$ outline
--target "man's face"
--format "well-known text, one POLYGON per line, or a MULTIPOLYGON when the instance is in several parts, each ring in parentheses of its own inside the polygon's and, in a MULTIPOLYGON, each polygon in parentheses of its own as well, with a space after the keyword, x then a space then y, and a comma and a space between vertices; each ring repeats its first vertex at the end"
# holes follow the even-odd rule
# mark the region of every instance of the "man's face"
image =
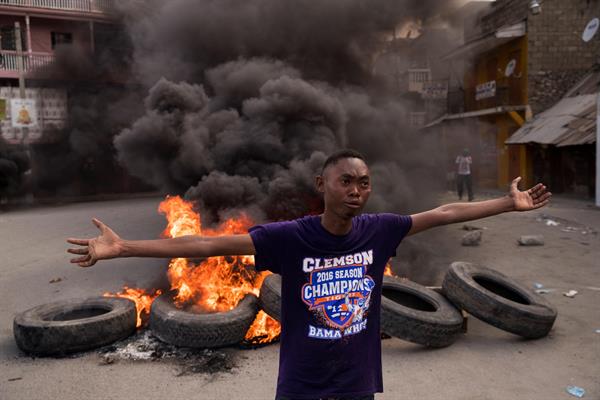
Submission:
POLYGON ((356 158, 345 158, 339 160, 334 164, 328 166, 323 173, 323 175, 316 178, 317 190, 324 194, 325 209, 329 212, 333 213, 341 218, 351 218, 359 214, 364 207, 369 197, 371 190, 371 182, 368 168, 363 160, 356 158))

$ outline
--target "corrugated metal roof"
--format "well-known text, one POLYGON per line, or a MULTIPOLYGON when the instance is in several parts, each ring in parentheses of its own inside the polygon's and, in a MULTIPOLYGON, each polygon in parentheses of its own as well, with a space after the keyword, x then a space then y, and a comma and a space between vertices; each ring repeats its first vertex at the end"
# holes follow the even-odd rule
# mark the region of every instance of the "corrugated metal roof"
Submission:
POLYGON ((535 143, 556 145, 557 147, 572 145, 590 144, 596 142, 596 104, 597 94, 587 94, 573 97, 565 97, 552 107, 536 116, 532 121, 526 123, 507 140, 506 144, 514 144, 535 143))

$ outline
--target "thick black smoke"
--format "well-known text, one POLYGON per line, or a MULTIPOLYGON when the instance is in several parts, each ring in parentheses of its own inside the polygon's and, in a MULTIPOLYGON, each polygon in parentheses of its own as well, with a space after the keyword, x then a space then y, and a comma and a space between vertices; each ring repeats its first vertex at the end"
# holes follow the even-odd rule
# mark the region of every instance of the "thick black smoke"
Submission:
POLYGON ((321 206, 313 188, 314 178, 328 154, 342 147, 356 148, 367 156, 371 166, 375 187, 370 204, 371 210, 406 212, 423 207, 436 184, 434 172, 435 158, 427 149, 432 145, 409 128, 403 104, 377 85, 370 72, 371 59, 381 44, 380 35, 405 19, 426 18, 434 9, 434 1, 351 0, 282 2, 274 0, 230 1, 176 1, 154 3, 143 10, 128 8, 128 25, 134 48, 133 69, 139 82, 150 87, 144 102, 145 113, 114 139, 119 160, 130 173, 169 193, 185 193, 187 198, 198 200, 206 218, 213 221, 234 210, 250 211, 258 220, 290 218, 319 210, 321 206))

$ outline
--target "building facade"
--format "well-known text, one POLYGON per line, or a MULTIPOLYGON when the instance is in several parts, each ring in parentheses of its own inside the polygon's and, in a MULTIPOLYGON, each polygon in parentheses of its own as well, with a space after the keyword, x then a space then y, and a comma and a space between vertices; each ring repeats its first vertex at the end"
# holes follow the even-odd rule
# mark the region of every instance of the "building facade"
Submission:
POLYGON ((114 18, 115 4, 112 0, 1 0, 0 5, 0 114, 1 118, 0 125, 3 139, 10 144, 33 144, 51 141, 52 137, 42 132, 64 128, 68 113, 68 92, 54 77, 46 76, 45 72, 53 67, 56 51, 62 47, 73 47, 83 54, 93 55, 97 44, 96 31, 101 32, 111 26, 114 18), (11 109, 22 96, 33 103, 33 110, 27 110, 32 114, 30 127, 17 126, 14 116, 19 114, 11 109), (26 89, 21 93, 19 82, 20 75, 24 79, 26 89), (21 39, 20 54, 17 40, 19 35, 21 39))
MULTIPOLYGON (((556 103, 600 61, 600 33, 587 42, 581 38, 587 24, 600 14, 600 0, 546 0, 541 2, 541 9, 533 7, 531 0, 497 0, 475 16, 474 23, 465 26, 465 43, 444 56, 449 65, 464 63, 464 67, 453 77, 455 81, 448 98, 448 109, 445 115, 427 124, 430 129, 441 133, 450 153, 456 153, 460 147, 472 147, 477 181, 480 186, 505 188, 515 176, 522 176, 527 186, 541 175, 534 170, 534 159, 545 149, 530 143, 507 144, 507 140, 530 119, 556 103)), ((554 185, 557 191, 568 191, 567 185, 554 185)))

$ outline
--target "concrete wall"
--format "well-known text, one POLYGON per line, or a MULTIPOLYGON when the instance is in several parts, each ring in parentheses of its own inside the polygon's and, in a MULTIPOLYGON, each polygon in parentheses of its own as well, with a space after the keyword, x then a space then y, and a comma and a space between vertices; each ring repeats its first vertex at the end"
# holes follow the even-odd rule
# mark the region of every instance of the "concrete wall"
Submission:
MULTIPOLYGON (((65 89, 45 88, 27 88, 25 94, 27 99, 35 101, 38 118, 38 123, 36 127, 29 128, 28 138, 27 143, 33 143, 48 142, 53 140, 50 136, 44 137, 43 132, 48 129, 52 130, 61 129, 65 126, 68 112, 67 105, 67 93, 65 89)), ((19 97, 19 91, 18 87, 3 87, 0 87, 0 99, 5 100, 5 118, 0 121, 0 133, 3 139, 12 144, 16 144, 21 142, 23 131, 19 128, 13 128, 11 118, 11 107, 10 100, 19 97)))
POLYGON ((471 37, 490 33, 505 25, 513 24, 526 19, 527 23, 528 56, 527 54, 529 103, 532 107, 534 114, 543 111, 558 101, 568 89, 586 74, 594 64, 600 62, 600 32, 591 42, 585 43, 581 37, 586 24, 594 17, 600 17, 600 0, 543 0, 541 13, 534 15, 529 12, 529 0, 498 0, 479 16, 479 28, 469 33, 471 37))
POLYGON ((600 0, 545 0, 542 5, 542 12, 536 16, 531 15, 528 19, 529 55, 529 83, 530 103, 535 114, 541 112, 554 104, 565 94, 567 90, 583 77, 595 63, 600 62, 600 31, 591 41, 586 43, 582 39, 582 34, 587 23, 594 17, 600 17, 600 0))

